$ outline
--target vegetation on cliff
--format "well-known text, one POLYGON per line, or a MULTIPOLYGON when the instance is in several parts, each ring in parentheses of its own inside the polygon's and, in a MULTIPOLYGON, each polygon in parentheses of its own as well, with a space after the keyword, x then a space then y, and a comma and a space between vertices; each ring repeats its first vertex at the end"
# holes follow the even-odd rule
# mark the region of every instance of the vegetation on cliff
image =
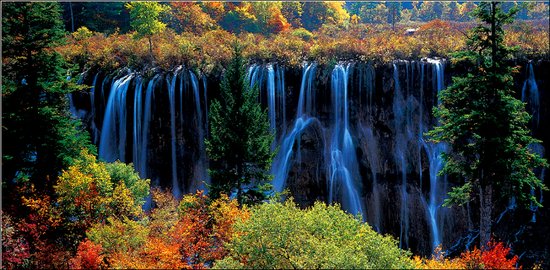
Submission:
MULTIPOLYGON (((167 24, 166 30, 146 36, 154 44, 152 51, 157 66, 166 69, 182 64, 199 69, 206 73, 219 73, 232 57, 231 44, 238 39, 243 47, 243 57, 253 61, 268 61, 272 60, 298 67, 304 60, 313 60, 324 63, 340 59, 376 60, 387 61, 395 59, 418 58, 431 56, 448 57, 452 53, 466 48, 466 31, 476 25, 469 15, 476 5, 468 2, 454 8, 446 3, 440 6, 426 2, 411 9, 399 7, 386 8, 384 3, 375 4, 375 14, 365 5, 355 10, 353 4, 347 6, 334 2, 305 3, 275 2, 263 3, 255 2, 228 3, 207 2, 203 3, 171 3, 170 10, 159 22, 167 24), (386 23, 395 10, 399 10, 399 22, 393 25, 386 23)), ((149 41, 131 38, 141 36, 131 32, 117 31, 113 26, 109 31, 99 27, 75 29, 67 44, 56 49, 70 61, 79 63, 81 68, 100 67, 104 69, 115 69, 128 66, 137 70, 149 66, 149 41), (85 36, 79 35, 83 30, 90 33, 85 36)), ((524 10, 530 14, 529 21, 519 21, 506 28, 506 44, 520 48, 516 53, 516 58, 533 58, 548 57, 549 37, 546 17, 539 15, 549 6, 542 4, 524 10)), ((81 27, 90 26, 83 21, 81 27)), ((511 8, 510 3, 504 4, 511 8)))
MULTIPOLYGON (((243 188, 254 179, 264 183, 270 179, 267 171, 273 155, 270 148, 273 137, 269 132, 266 114, 257 103, 257 91, 245 82, 243 66, 246 61, 278 61, 295 67, 307 59, 327 63, 340 59, 386 60, 448 55, 471 47, 463 33, 473 27, 469 13, 476 5, 471 3, 415 3, 409 9, 395 3, 379 3, 361 6, 339 2, 172 3, 168 6, 160 3, 122 4, 64 3, 71 34, 64 32, 61 4, 50 2, 24 3, 2 3, 2 190, 2 269, 60 268, 211 268, 510 268, 517 267, 518 256, 510 256, 511 249, 502 243, 490 242, 483 248, 466 251, 456 258, 447 258, 437 251, 431 259, 410 256, 410 252, 398 248, 393 237, 380 235, 360 219, 344 212, 339 207, 318 202, 306 209, 299 209, 291 200, 264 202, 262 187, 243 188), (211 134, 208 145, 214 169, 213 182, 219 189, 209 195, 199 192, 176 199, 169 190, 151 189, 151 181, 140 177, 131 164, 101 162, 88 135, 68 110, 68 93, 87 89, 78 85, 76 73, 92 68, 111 70, 127 67, 134 69, 159 68, 167 70, 182 64, 208 73, 225 74, 220 93, 222 97, 210 107, 211 134), (242 47, 242 55, 232 47, 238 39, 242 47), (415 28, 414 34, 404 34, 407 28, 415 28), (237 199, 229 198, 236 189, 237 199), (247 207, 247 201, 259 204, 247 207)), ((466 90, 476 88, 490 90, 493 82, 500 82, 497 94, 473 92, 486 100, 501 102, 481 104, 484 109, 502 105, 499 110, 486 112, 491 118, 480 125, 491 131, 519 135, 490 144, 497 152, 498 167, 488 169, 501 181, 514 180, 512 184, 499 186, 513 190, 542 186, 532 175, 531 166, 544 163, 526 148, 532 141, 524 127, 529 117, 522 111, 523 105, 510 98, 510 67, 493 65, 506 57, 483 54, 491 65, 471 70, 478 81, 459 80, 443 97, 440 115, 444 127, 454 115, 444 107, 452 104, 452 90, 472 98, 466 90), (506 156, 512 164, 499 163, 506 156), (483 77, 491 74, 489 82, 483 77)), ((535 20, 501 28, 507 37, 498 45, 518 46, 515 57, 548 57, 548 29, 535 20)), ((536 4, 525 14, 525 18, 544 12, 547 5, 536 4)), ((477 167, 464 168, 469 181, 477 167)), ((457 98, 470 107, 480 104, 457 98)), ((498 48, 503 54, 508 50, 503 46, 498 48)))

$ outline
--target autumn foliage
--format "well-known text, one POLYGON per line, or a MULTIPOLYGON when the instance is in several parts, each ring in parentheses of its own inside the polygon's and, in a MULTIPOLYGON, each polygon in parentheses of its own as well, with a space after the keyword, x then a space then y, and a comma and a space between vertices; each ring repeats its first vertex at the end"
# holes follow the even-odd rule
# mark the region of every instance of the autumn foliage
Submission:
POLYGON ((446 258, 440 247, 437 247, 430 259, 427 259, 416 256, 412 259, 416 268, 421 269, 518 269, 518 256, 510 254, 511 247, 506 247, 504 243, 492 240, 487 246, 487 250, 482 251, 476 247, 472 250, 463 252, 460 257, 454 258, 446 258))
POLYGON ((103 256, 101 255, 102 249, 101 245, 93 243, 89 240, 85 240, 79 244, 76 256, 69 261, 70 267, 76 269, 99 269, 102 264, 103 256))
MULTIPOLYGON (((171 29, 152 36, 154 46, 152 52, 158 66, 165 69, 169 69, 181 64, 198 68, 207 74, 219 72, 232 56, 231 45, 236 39, 244 46, 243 55, 252 61, 269 61, 275 59, 282 63, 298 67, 304 60, 314 60, 320 63, 326 63, 332 60, 342 60, 351 59, 388 61, 398 58, 447 57, 452 53, 465 48, 465 37, 463 32, 472 26, 466 23, 459 23, 436 20, 420 25, 413 35, 405 35, 406 26, 396 26, 395 32, 389 25, 377 24, 351 24, 345 27, 334 24, 327 24, 320 28, 311 32, 303 28, 293 29, 277 10, 267 18, 265 26, 272 34, 266 35, 259 33, 243 31, 233 33, 213 26, 208 21, 203 25, 189 25, 190 30, 179 33, 171 29)), ((147 40, 134 40, 130 34, 115 33, 108 36, 98 33, 68 36, 68 44, 56 48, 67 60, 88 67, 100 67, 105 70, 112 70, 127 66, 139 69, 146 67, 148 56, 147 40)), ((518 56, 531 58, 548 56, 548 52, 545 48, 549 47, 548 29, 523 23, 507 29, 506 44, 519 47, 518 56)), ((174 3, 183 6, 187 9, 186 3, 174 3)))
POLYGON ((225 245, 233 236, 233 225, 236 221, 248 218, 248 210, 239 207, 236 201, 225 196, 213 201, 201 192, 184 196, 179 203, 168 193, 156 189, 153 193, 153 199, 156 206, 147 217, 140 221, 112 219, 105 225, 100 224, 89 231, 87 236, 96 244, 104 246, 103 253, 109 267, 120 268, 161 269, 174 268, 209 268, 215 260, 222 259, 227 253, 225 245))
POLYGON ((462 260, 466 269, 515 269, 518 261, 518 256, 509 256, 510 252, 510 247, 506 247, 502 242, 495 242, 493 239, 487 246, 487 250, 481 250, 476 247, 471 251, 464 252, 461 256, 461 260, 462 260))

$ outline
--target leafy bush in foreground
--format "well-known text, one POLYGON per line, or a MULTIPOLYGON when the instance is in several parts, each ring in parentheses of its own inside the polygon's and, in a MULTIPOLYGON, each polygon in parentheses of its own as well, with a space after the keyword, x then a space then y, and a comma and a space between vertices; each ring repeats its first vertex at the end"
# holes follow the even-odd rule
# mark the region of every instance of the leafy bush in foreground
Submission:
POLYGON ((259 268, 263 269, 278 268, 298 268, 303 269, 336 268, 344 269, 355 268, 413 268, 412 262, 409 258, 409 252, 401 250, 397 247, 397 243, 392 237, 379 235, 367 224, 341 210, 337 204, 329 206, 318 201, 313 207, 303 210, 299 209, 292 200, 285 203, 265 203, 253 209, 249 219, 237 221, 234 228, 235 236, 229 243, 227 247, 230 251, 226 258, 215 263, 213 268, 259 268))

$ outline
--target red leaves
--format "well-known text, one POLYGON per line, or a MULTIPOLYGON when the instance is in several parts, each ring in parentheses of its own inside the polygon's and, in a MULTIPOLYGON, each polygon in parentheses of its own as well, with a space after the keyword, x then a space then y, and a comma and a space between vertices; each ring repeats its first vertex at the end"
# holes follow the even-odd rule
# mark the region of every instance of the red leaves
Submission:
POLYGON ((17 229, 12 223, 11 218, 7 215, 2 213, 2 262, 2 266, 9 269, 20 267, 23 262, 31 256, 28 243, 25 240, 19 233, 21 233, 17 229))
POLYGON ((474 250, 465 252, 461 254, 461 259, 467 269, 516 269, 516 265, 518 261, 518 257, 514 256, 509 259, 507 257, 510 252, 510 247, 506 247, 502 242, 496 242, 492 240, 488 244, 487 250, 483 251, 476 248, 474 250))
POLYGON ((69 261, 70 267, 74 269, 98 269, 102 266, 103 258, 101 254, 102 250, 102 246, 100 244, 96 244, 91 241, 87 239, 79 244, 76 256, 69 261))

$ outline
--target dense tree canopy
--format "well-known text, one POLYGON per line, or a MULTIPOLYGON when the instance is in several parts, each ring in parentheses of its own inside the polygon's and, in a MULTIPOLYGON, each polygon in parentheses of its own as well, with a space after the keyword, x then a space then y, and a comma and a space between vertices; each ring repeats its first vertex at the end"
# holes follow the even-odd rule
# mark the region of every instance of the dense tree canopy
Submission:
POLYGON ((3 141, 10 144, 3 144, 3 167, 2 182, 5 189, 29 180, 41 190, 52 192, 52 187, 60 169, 70 165, 84 147, 94 151, 89 141, 89 135, 81 129, 77 121, 70 118, 66 94, 81 87, 76 86, 75 79, 67 79, 68 65, 59 54, 50 49, 63 41, 65 35, 61 18, 61 10, 58 3, 5 3, 2 10, 2 40, 3 68, 2 87, 3 99, 2 117, 3 141))
POLYGON ((523 202, 539 203, 529 190, 533 188, 544 188, 543 182, 535 176, 533 169, 540 166, 545 166, 546 162, 529 148, 530 145, 539 142, 530 136, 527 125, 530 117, 525 110, 525 105, 514 97, 514 89, 512 76, 513 68, 507 63, 511 50, 504 43, 504 25, 511 22, 517 10, 513 9, 508 13, 504 13, 497 3, 481 3, 474 14, 483 22, 472 30, 468 43, 469 50, 457 53, 455 60, 467 61, 470 66, 469 72, 466 76, 453 78, 453 84, 440 94, 441 105, 434 111, 441 124, 429 133, 435 141, 449 143, 452 149, 450 154, 445 156, 446 163, 443 172, 458 175, 466 180, 462 185, 453 189, 447 202, 463 204, 473 199, 473 195, 478 196, 480 207, 480 239, 482 246, 489 242, 491 234, 492 214, 494 200, 514 197, 523 202))

